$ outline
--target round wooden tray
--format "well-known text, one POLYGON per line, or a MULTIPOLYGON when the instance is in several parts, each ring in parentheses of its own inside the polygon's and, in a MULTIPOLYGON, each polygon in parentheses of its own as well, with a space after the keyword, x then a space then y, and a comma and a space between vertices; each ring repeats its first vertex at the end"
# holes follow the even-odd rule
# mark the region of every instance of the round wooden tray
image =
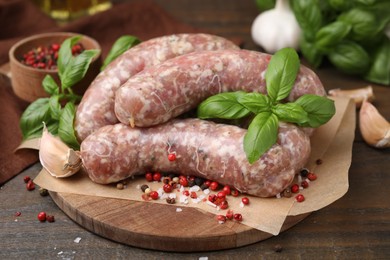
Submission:
MULTIPOLYGON (((176 212, 178 206, 126 200, 62 193, 50 192, 52 199, 70 218, 86 229, 101 236, 127 245, 149 249, 180 252, 208 251, 235 248, 264 240, 274 235, 260 231, 234 221, 229 221, 220 225, 213 214, 189 207, 182 207, 182 212, 176 212)), ((296 216, 288 216, 282 228, 281 232, 295 225, 309 215, 309 213, 296 216)))

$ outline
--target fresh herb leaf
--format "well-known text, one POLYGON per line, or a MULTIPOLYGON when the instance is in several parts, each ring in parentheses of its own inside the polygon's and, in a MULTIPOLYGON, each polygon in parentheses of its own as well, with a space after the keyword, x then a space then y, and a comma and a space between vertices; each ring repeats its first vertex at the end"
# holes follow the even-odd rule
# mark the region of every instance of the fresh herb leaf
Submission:
POLYGON ((75 113, 76 111, 75 106, 73 103, 69 102, 64 107, 59 120, 58 136, 68 145, 74 149, 79 151, 80 146, 77 140, 74 129, 74 123, 75 113))
POLYGON ((350 31, 352 27, 348 24, 344 22, 340 21, 336 21, 322 28, 317 32, 315 40, 315 46, 319 49, 324 51, 328 51, 329 50, 335 45, 345 38, 350 31))
POLYGON ((263 154, 275 144, 277 140, 278 130, 278 119, 276 115, 270 112, 261 112, 255 117, 249 126, 248 130, 244 138, 244 150, 248 159, 249 163, 253 163, 258 160, 261 156, 263 154))
POLYGON ((129 49, 133 47, 141 42, 137 37, 128 35, 124 35, 117 39, 113 45, 102 65, 101 70, 101 71, 105 69, 108 64, 110 63, 119 56, 129 49))
POLYGON ((50 95, 55 95, 59 94, 59 87, 55 81, 52 76, 48 75, 46 75, 42 82, 43 87, 46 93, 48 93, 50 95))
POLYGON ((265 78, 267 86, 268 95, 272 102, 280 101, 286 98, 289 94, 293 86, 297 76, 300 66, 300 61, 297 52, 292 48, 285 48, 278 51, 272 56, 265 74, 265 78))
POLYGON ((278 104, 273 107, 272 111, 278 118, 281 121, 292 123, 302 124, 307 122, 309 120, 307 112, 303 109, 301 105, 297 103, 288 103, 284 104, 278 104))
POLYGON ((65 72, 68 65, 72 59, 73 57, 71 48, 81 39, 81 36, 73 36, 75 37, 68 38, 62 43, 60 48, 59 50, 57 64, 59 77, 62 78, 65 72))
POLYGON ((308 121, 304 123, 299 123, 299 125, 306 127, 311 127, 315 128, 329 121, 335 113, 335 108, 334 101, 325 97, 310 94, 306 94, 297 99, 295 103, 300 105, 307 113, 308 121))
POLYGON ((66 68, 61 77, 61 81, 62 89, 67 89, 69 88, 81 80, 85 75, 93 58, 97 55, 98 55, 100 51, 98 50, 86 50, 81 53, 75 57, 72 57, 68 63, 66 68))
POLYGON ((21 131, 22 129, 23 140, 25 140, 33 138, 40 137, 42 132, 43 126, 42 122, 48 122, 52 120, 51 116, 49 102, 49 98, 40 98, 28 106, 21 116, 20 125, 21 131))
POLYGON ((201 103, 198 107, 197 113, 198 117, 203 119, 210 118, 236 119, 242 118, 248 115, 251 112, 243 106, 236 101, 247 93, 240 91, 236 91, 238 92, 233 92, 221 93, 210 97, 201 103))
POLYGON ((390 85, 390 39, 386 38, 384 38, 383 42, 377 50, 373 57, 373 61, 371 67, 368 72, 365 76, 365 79, 369 80, 369 81, 377 83, 386 85, 390 85))
POLYGON ((308 42, 303 36, 300 40, 300 49, 302 53, 307 60, 312 66, 316 67, 320 66, 321 63, 324 55, 323 54, 320 50, 318 50, 314 43, 308 42))
POLYGON ((61 105, 59 101, 59 95, 54 95, 49 98, 49 105, 50 111, 49 111, 52 118, 56 120, 59 120, 61 112, 61 105))
POLYGON ((271 111, 271 104, 270 100, 267 96, 260 93, 254 92, 252 93, 246 93, 246 94, 239 97, 237 101, 248 110, 256 114, 260 113, 261 112, 271 111))
POLYGON ((323 15, 321 11, 320 7, 317 2, 317 0, 291 0, 290 3, 292 9, 294 13, 295 17, 303 32, 304 37, 309 41, 314 40, 315 36, 317 32, 321 27, 323 22, 323 15))
POLYGON ((257 8, 261 11, 265 11, 275 7, 275 0, 255 0, 257 8))
POLYGON ((370 59, 369 55, 362 46, 352 41, 343 41, 333 48, 333 50, 327 55, 331 63, 340 70, 346 73, 351 74, 360 74, 365 72, 369 69, 370 63, 370 59))

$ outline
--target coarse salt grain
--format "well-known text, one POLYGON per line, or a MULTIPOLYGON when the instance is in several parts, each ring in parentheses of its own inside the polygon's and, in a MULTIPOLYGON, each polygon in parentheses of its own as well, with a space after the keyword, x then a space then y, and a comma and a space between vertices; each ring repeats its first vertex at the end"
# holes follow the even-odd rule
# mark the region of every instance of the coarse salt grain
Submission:
POLYGON ((176 199, 177 195, 174 193, 170 193, 168 197, 172 199, 176 199))
POLYGON ((184 204, 188 204, 189 203, 188 198, 187 196, 180 196, 180 200, 179 198, 180 203, 184 204))
POLYGON ((277 195, 276 193, 276 198, 280 199, 281 198, 281 194, 279 192, 277 195))
POLYGON ((199 260, 208 260, 208 257, 199 257, 199 260))
POLYGON ((242 208, 245 206, 243 202, 240 202, 239 206, 242 208))
POLYGON ((207 204, 215 208, 217 207, 217 205, 208 200, 207 199, 206 204, 207 204))
POLYGON ((209 189, 205 189, 204 191, 203 189, 203 193, 207 195, 211 192, 210 191, 209 189))
POLYGON ((81 239, 81 237, 78 237, 74 239, 75 244, 76 243, 80 243, 81 239))
POLYGON ((184 210, 181 208, 176 208, 176 212, 182 212, 184 210))
POLYGON ((189 191, 190 189, 190 192, 196 192, 200 190, 200 187, 197 185, 193 185, 195 186, 190 187, 189 191))

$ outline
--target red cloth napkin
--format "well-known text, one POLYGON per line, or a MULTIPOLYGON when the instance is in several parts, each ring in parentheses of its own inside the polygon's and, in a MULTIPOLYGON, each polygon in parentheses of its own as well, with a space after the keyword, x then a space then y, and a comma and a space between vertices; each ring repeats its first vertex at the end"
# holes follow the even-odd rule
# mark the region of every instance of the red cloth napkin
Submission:
MULTIPOLYGON (((82 18, 61 27, 53 20, 40 11, 31 1, 19 0, 0 0, 0 21, 1 27, 0 34, 0 66, 8 62, 8 51, 14 43, 23 38, 34 34, 53 31, 65 31, 81 33, 93 37, 101 44, 103 59, 116 39, 125 34, 135 35, 142 40, 168 34, 197 32, 198 30, 175 20, 162 9, 151 1, 142 0, 134 2, 117 4, 107 11, 88 17, 82 18)), ((21 141, 21 132, 19 128, 19 119, 27 104, 20 100, 13 94, 10 81, 6 76, 0 74, 0 137, 0 147, 1 151, 0 158, 0 185, 4 183, 38 160, 37 151, 29 150, 14 151, 21 141)))

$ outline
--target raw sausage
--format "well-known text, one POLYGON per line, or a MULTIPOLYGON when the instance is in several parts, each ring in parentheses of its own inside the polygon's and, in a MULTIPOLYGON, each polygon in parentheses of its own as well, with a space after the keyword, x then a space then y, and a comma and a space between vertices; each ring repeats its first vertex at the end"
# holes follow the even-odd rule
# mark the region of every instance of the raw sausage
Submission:
MULTIPOLYGON (((242 90, 249 92, 257 92, 266 93, 265 74, 271 56, 260 52, 245 50, 223 50, 219 51, 203 51, 180 56, 144 70, 130 79, 116 92, 115 103, 115 112, 119 120, 123 123, 143 127, 160 124, 166 121, 194 108, 207 97, 223 92, 242 90)), ((326 93, 317 75, 307 67, 301 66, 299 73, 293 88, 288 98, 291 102, 304 94, 314 94, 324 96, 326 93)))
POLYGON ((143 42, 136 46, 130 49, 115 60, 102 72, 101 72, 91 84, 85 93, 77 109, 75 124, 76 135, 80 141, 84 140, 87 136, 100 127, 110 124, 114 124, 118 122, 114 110, 114 93, 122 84, 132 76, 147 67, 158 64, 173 57, 187 53, 202 50, 238 49, 238 46, 226 39, 214 35, 204 34, 179 34, 156 38, 143 42))
POLYGON ((123 124, 109 125, 101 128, 86 138, 81 145, 81 157, 85 168, 90 178, 95 182, 103 184, 116 182, 137 174, 142 174, 148 171, 173 172, 188 175, 193 175, 217 181, 222 184, 232 185, 241 192, 262 197, 270 197, 282 192, 292 181, 295 175, 307 162, 310 152, 310 139, 300 128, 292 124, 280 123, 278 141, 255 163, 249 164, 243 149, 243 140, 246 130, 236 126, 215 123, 198 119, 174 119, 164 124, 147 128, 133 128, 123 124), (173 161, 168 161, 168 153, 176 152, 177 159, 173 161))

